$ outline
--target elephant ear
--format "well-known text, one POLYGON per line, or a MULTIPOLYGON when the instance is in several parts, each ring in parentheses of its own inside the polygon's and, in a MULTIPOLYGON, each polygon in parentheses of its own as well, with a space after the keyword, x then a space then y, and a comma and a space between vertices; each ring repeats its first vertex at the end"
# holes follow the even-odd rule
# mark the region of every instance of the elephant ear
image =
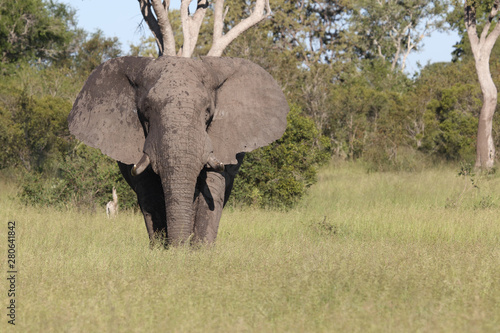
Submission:
POLYGON ((236 164, 236 154, 243 152, 248 152, 268 144, 280 138, 286 129, 286 119, 289 107, 283 92, 272 76, 259 66, 247 60, 231 58, 203 57, 203 61, 209 68, 219 84, 216 92, 214 116, 208 130, 215 156, 224 164, 236 164))
POLYGON ((110 60, 102 64, 93 71, 85 83, 77 98, 69 115, 68 120, 69 129, 74 136, 88 145, 97 148, 110 157, 126 164, 134 164, 142 157, 145 138, 143 129, 137 114, 136 91, 136 82, 145 66, 154 59, 135 57, 123 57, 110 60))

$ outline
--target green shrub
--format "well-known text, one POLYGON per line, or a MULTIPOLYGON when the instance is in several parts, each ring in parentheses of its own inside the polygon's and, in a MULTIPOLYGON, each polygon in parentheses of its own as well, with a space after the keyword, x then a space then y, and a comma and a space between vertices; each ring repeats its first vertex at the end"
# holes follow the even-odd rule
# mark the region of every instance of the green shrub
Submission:
POLYGON ((17 119, 24 134, 25 141, 24 143, 28 152, 29 168, 46 169, 58 164, 63 158, 71 147, 71 142, 67 139, 69 136, 69 130, 67 124, 67 117, 72 105, 70 101, 58 97, 46 96, 39 98, 33 96, 29 97, 24 93, 22 93, 18 102, 17 119))
POLYGON ((69 205, 74 205, 81 209, 97 210, 111 200, 112 186, 116 187, 118 193, 120 209, 127 208, 136 208, 137 204, 135 195, 123 178, 115 161, 102 154, 99 150, 89 147, 80 143, 52 175, 40 172, 28 172, 23 179, 20 195, 21 201, 27 204, 40 205, 50 205, 60 207, 65 207, 69 205))
POLYGON ((423 140, 422 151, 433 154, 437 156, 456 161, 465 160, 473 160, 475 157, 475 150, 478 122, 478 114, 481 108, 482 101, 478 96, 479 92, 476 86, 471 84, 457 84, 449 88, 443 89, 439 97, 430 101, 427 106, 425 117, 425 123, 426 135, 423 140))
POLYGON ((12 113, 0 105, 0 145, 2 148, 0 151, 0 169, 15 165, 15 164, 20 162, 19 153, 22 149, 22 142, 24 137, 23 132, 19 125, 14 122, 12 118, 12 113))
POLYGON ((69 138, 69 132, 67 124, 67 117, 72 105, 70 101, 59 97, 47 96, 42 97, 30 96, 25 91, 11 95, 7 98, 8 102, 0 101, 0 145, 5 148, 0 152, 0 169, 8 167, 22 166, 28 171, 35 169, 40 172, 58 165, 71 148, 73 143, 69 138))
POLYGON ((239 204, 263 207, 284 208, 289 208, 296 204, 303 195, 308 187, 317 181, 317 167, 330 159, 330 147, 329 140, 325 137, 321 136, 314 123, 311 119, 301 115, 301 109, 292 105, 288 118, 287 128, 282 138, 270 145, 256 150, 246 155, 234 184, 231 200, 232 205, 239 204))

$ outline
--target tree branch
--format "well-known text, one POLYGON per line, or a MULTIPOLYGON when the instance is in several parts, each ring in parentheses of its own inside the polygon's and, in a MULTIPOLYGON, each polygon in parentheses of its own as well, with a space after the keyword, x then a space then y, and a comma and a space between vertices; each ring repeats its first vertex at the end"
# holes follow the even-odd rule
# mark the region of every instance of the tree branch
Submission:
POLYGON ((158 50, 159 55, 162 55, 164 50, 163 37, 161 30, 155 17, 152 12, 151 7, 151 3, 147 0, 139 0, 140 9, 144 19, 148 25, 154 36, 157 44, 158 50))
POLYGON ((190 51, 190 55, 192 55, 198 39, 200 29, 207 10, 209 6, 208 0, 198 0, 197 8, 193 16, 192 20, 191 39, 191 43, 192 47, 190 51))
POLYGON ((471 46, 475 59, 478 55, 479 39, 477 35, 476 11, 476 9, 474 6, 467 5, 467 0, 464 9, 464 15, 465 13, 464 21, 465 25, 471 45, 471 46))
POLYGON ((487 20, 485 24, 484 28, 481 34, 481 39, 484 40, 485 40, 487 36, 493 20, 496 16, 498 13, 498 7, 499 1, 497 0, 493 3, 493 5, 487 20))
POLYGON ((224 16, 223 18, 224 4, 224 0, 215 0, 214 15, 214 27, 213 40, 215 43, 215 40, 221 38, 223 34, 224 16))
POLYGON ((189 50, 191 47, 191 35, 190 31, 191 25, 189 13, 189 5, 191 1, 192 0, 181 0, 180 14, 181 18, 182 28, 184 39, 184 43, 182 47, 182 52, 180 51, 182 56, 184 56, 185 50, 189 50))
MULTIPOLYGON (((143 17, 152 32, 157 42, 159 55, 191 57, 196 46, 200 29, 208 7, 208 0, 197 0, 198 5, 194 15, 191 16, 189 12, 189 5, 192 0, 181 0, 181 7, 180 11, 183 34, 183 45, 176 55, 174 33, 168 15, 170 0, 138 0, 143 17)), ((225 34, 223 33, 224 21, 227 11, 227 7, 224 12, 224 0, 215 0, 214 17, 214 33, 212 46, 207 56, 221 56, 223 51, 231 42, 248 29, 271 15, 269 0, 256 0, 255 7, 251 14, 236 25, 225 34)))
MULTIPOLYGON (((493 47, 496 41, 500 35, 500 26, 497 21, 495 26, 489 35, 485 38, 487 48, 491 50, 493 47)), ((499 12, 500 0, 496 0, 494 3, 491 11, 488 18, 488 31, 493 20, 498 14, 499 12)), ((483 32, 483 34, 486 29, 486 27, 485 28, 483 32)))
POLYGON ((200 29, 205 15, 208 8, 208 0, 198 0, 197 8, 192 18, 189 14, 189 6, 190 0, 182 0, 181 5, 181 19, 184 39, 184 43, 180 52, 181 57, 191 57, 195 49, 200 29))
POLYGON ((477 34, 476 9, 474 6, 469 6, 466 4, 464 8, 465 16, 464 20, 469 39, 471 43, 471 46, 475 59, 478 60, 482 53, 480 48, 485 47, 485 54, 490 54, 493 47, 500 34, 500 26, 497 21, 495 26, 491 32, 489 31, 493 20, 497 17, 500 8, 500 0, 495 0, 494 2, 486 23, 479 38, 477 34))
POLYGON ((271 14, 271 8, 270 10, 269 0, 257 0, 253 11, 250 16, 240 22, 224 35, 222 34, 223 20, 224 19, 223 10, 224 0, 216 0, 214 18, 214 29, 213 44, 207 56, 221 56, 225 48, 236 38, 251 27, 257 24, 266 18, 271 14))
POLYGON ((175 56, 175 42, 174 35, 168 16, 169 5, 170 1, 168 0, 162 2, 161 0, 139 0, 141 7, 141 11, 145 19, 156 38, 157 42, 162 42, 158 45, 159 49, 159 55, 163 55, 175 56), (152 6, 156 15, 156 19, 153 15, 151 11, 152 6), (147 9, 144 12, 143 9, 147 9))

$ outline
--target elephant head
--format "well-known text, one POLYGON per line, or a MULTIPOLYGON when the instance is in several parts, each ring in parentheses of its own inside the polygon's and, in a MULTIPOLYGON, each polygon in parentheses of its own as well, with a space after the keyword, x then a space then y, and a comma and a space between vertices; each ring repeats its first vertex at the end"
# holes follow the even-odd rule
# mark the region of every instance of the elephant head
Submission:
MULTIPOLYGON (((107 61, 93 71, 78 96, 68 119, 70 132, 87 145, 97 148, 110 157, 126 165, 134 165, 132 173, 137 175, 150 168, 157 175, 163 191, 165 225, 169 244, 178 244, 184 242, 194 233, 199 219, 210 218, 200 211, 195 197, 201 192, 206 202, 209 196, 227 198, 227 190, 216 196, 212 192, 221 192, 219 187, 201 184, 213 182, 209 176, 224 173, 224 165, 228 169, 241 162, 237 156, 268 144, 281 137, 286 127, 286 118, 289 108, 281 89, 275 81, 264 69, 247 60, 231 58, 205 57, 201 59, 192 59, 176 57, 145 58, 139 57, 122 57, 107 61), (205 186, 207 191, 200 190, 205 186)), ((209 210, 223 209, 221 205, 208 205, 209 210)), ((215 214, 218 226, 219 214, 215 214)), ((228 176, 220 177, 227 182, 228 176)))

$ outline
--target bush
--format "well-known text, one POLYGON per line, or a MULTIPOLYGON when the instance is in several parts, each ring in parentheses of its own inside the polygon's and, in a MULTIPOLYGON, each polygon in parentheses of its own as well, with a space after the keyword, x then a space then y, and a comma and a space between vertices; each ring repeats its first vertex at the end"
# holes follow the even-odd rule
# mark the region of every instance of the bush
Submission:
POLYGON ((447 159, 456 161, 465 160, 473 160, 475 157, 476 141, 479 111, 480 111, 482 102, 480 98, 480 93, 475 85, 469 84, 457 84, 449 88, 443 89, 439 98, 433 99, 428 103, 425 117, 425 122, 426 136, 423 141, 422 151, 430 153, 447 159))
POLYGON ((16 164, 16 162, 19 162, 19 153, 22 149, 22 142, 24 138, 23 132, 19 125, 13 121, 11 112, 1 106, 0 107, 0 145, 2 148, 0 151, 0 170, 5 168, 16 164))
POLYGON ((40 172, 58 165, 72 147, 72 141, 68 139, 70 135, 67 124, 67 117, 72 105, 70 101, 58 97, 46 96, 42 97, 30 96, 25 92, 8 96, 9 102, 0 101, 0 143, 4 148, 0 153, 0 169, 21 165, 28 171, 35 169, 40 172))
POLYGON ((27 155, 25 159, 28 164, 28 169, 35 168, 39 170, 50 168, 53 165, 58 165, 63 158, 71 148, 71 142, 67 138, 70 136, 67 124, 67 118, 68 114, 71 109, 71 102, 58 97, 47 96, 39 98, 33 96, 29 97, 24 93, 19 98, 16 118, 24 134, 24 143, 27 151, 27 155))
POLYGON ((89 147, 83 144, 79 144, 60 166, 56 173, 52 175, 40 172, 31 172, 26 174, 23 180, 20 195, 21 201, 27 204, 40 205, 50 205, 60 207, 66 207, 72 204, 80 209, 90 209, 94 211, 104 207, 108 201, 112 200, 111 194, 113 185, 117 189, 120 208, 137 208, 136 195, 123 178, 115 161, 102 154, 99 150, 89 147))
POLYGON ((234 184, 231 200, 231 205, 240 204, 262 207, 283 208, 290 208, 299 201, 308 187, 317 181, 317 167, 329 160, 330 156, 330 147, 329 140, 325 137, 321 136, 313 121, 306 117, 301 115, 301 110, 296 106, 292 106, 287 118, 288 122, 286 130, 282 138, 270 145, 256 150, 246 155, 234 184))

